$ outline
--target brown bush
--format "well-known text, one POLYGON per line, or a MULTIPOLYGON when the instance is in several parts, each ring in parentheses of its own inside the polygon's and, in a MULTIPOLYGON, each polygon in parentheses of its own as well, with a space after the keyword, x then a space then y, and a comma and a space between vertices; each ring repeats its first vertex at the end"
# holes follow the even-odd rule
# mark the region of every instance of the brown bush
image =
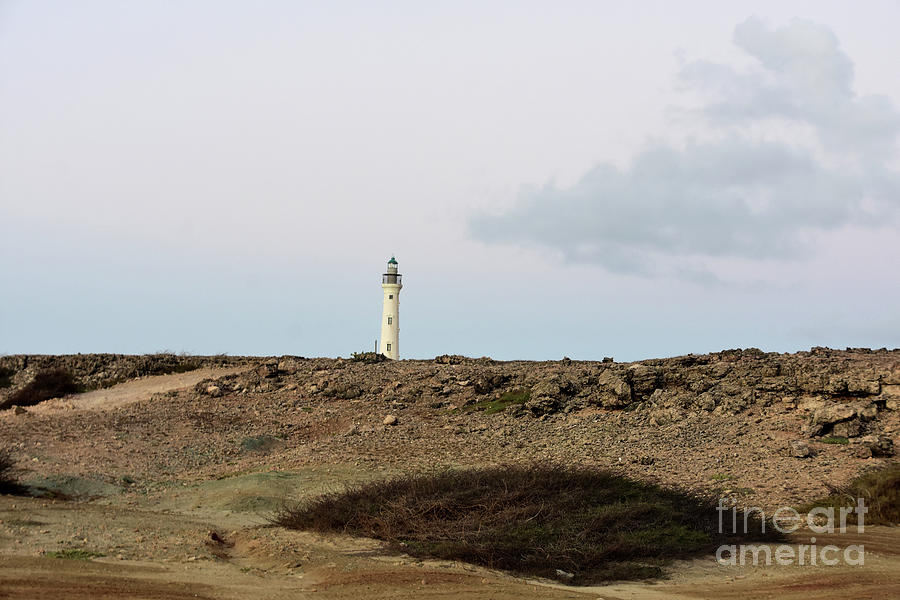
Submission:
POLYGON ((58 368, 39 371, 34 379, 24 387, 8 397, 4 402, 0 403, 0 409, 5 409, 14 405, 23 406, 31 406, 52 398, 62 397, 66 395, 83 391, 82 387, 68 370, 58 368))
POLYGON ((637 481, 610 472, 582 467, 554 465, 518 466, 514 465, 438 472, 364 484, 339 493, 332 493, 281 510, 272 521, 288 528, 347 533, 386 541, 392 549, 416 556, 458 560, 519 573, 556 578, 582 585, 612 579, 635 579, 660 576, 666 561, 713 552, 725 537, 719 534, 716 500, 637 481))
POLYGON ((0 450, 0 494, 13 494, 20 495, 26 493, 27 489, 19 483, 15 475, 15 464, 9 450, 0 450))

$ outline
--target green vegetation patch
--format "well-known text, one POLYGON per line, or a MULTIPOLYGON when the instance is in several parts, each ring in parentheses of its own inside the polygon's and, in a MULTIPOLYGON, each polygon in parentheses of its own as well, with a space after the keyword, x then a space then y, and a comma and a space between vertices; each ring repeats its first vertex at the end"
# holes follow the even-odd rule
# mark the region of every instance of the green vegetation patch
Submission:
MULTIPOLYGON (((386 541, 390 549, 416 556, 462 561, 521 574, 561 579, 579 585, 611 580, 660 577, 668 561, 711 553, 725 538, 718 533, 718 514, 715 500, 638 481, 597 469, 549 464, 527 466, 511 465, 439 472, 360 484, 341 492, 330 493, 284 508, 272 519, 275 523, 292 529, 347 533, 386 541)), ((750 527, 750 531, 760 532, 761 527, 750 527)))
POLYGON ((89 560, 96 557, 101 557, 105 556, 104 554, 83 549, 69 548, 56 551, 51 551, 46 553, 46 557, 73 560, 89 560))
POLYGON ((863 499, 868 510, 865 516, 865 524, 884 524, 891 525, 900 524, 900 463, 893 463, 888 466, 865 473, 844 486, 827 485, 830 491, 828 496, 797 508, 801 512, 808 512, 816 507, 835 508, 856 506, 859 498, 863 499))
POLYGON ((520 390, 509 391, 502 394, 500 398, 493 400, 485 400, 465 406, 463 410, 467 412, 476 411, 482 411, 486 414, 493 414, 504 411, 510 406, 519 405, 524 405, 530 398, 530 390, 518 389, 520 390))
POLYGON ((832 436, 830 437, 826 437, 821 440, 823 443, 830 444, 847 445, 849 442, 848 438, 844 437, 836 436, 832 436))

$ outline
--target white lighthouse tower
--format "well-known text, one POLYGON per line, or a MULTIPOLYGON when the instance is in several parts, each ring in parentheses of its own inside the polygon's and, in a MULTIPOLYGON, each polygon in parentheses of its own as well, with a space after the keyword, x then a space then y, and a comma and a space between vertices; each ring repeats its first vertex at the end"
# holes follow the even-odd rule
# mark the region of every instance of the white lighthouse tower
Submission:
POLYGON ((382 285, 384 297, 381 330, 380 353, 391 359, 399 359, 399 294, 402 287, 401 276, 398 272, 398 264, 393 255, 387 264, 387 272, 383 274, 382 285))

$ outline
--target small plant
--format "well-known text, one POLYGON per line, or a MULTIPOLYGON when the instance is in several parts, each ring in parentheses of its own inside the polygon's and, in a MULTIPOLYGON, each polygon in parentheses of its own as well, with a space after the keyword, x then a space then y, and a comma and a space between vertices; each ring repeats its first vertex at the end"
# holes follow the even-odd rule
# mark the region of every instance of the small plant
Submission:
POLYGON ((836 436, 830 436, 832 437, 827 437, 820 440, 824 443, 828 444, 847 445, 849 442, 848 438, 844 437, 836 436))
POLYGON ((714 481, 726 481, 733 480, 736 478, 734 475, 723 473, 716 473, 710 478, 714 481))
POLYGON ((900 463, 893 463, 885 467, 867 472, 855 479, 845 486, 826 485, 830 491, 830 495, 797 508, 802 512, 807 512, 816 507, 831 507, 835 508, 857 506, 858 499, 862 498, 868 510, 865 519, 866 524, 900 524, 900 463))
POLYGON ((89 560, 96 557, 101 557, 106 556, 101 553, 74 548, 68 548, 60 550, 47 552, 45 556, 52 558, 75 560, 89 560))
POLYGON ((31 406, 47 400, 83 391, 83 387, 68 370, 58 368, 41 370, 36 374, 34 379, 24 387, 15 393, 10 395, 4 402, 0 403, 0 409, 8 408, 14 405, 23 406, 31 406))

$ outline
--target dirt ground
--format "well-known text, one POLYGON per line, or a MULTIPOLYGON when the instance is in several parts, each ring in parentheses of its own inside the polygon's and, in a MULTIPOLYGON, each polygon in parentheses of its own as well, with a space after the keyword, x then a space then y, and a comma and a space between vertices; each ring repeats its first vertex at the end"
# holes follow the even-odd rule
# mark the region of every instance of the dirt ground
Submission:
MULTIPOLYGON (((252 418, 266 409, 250 399, 240 406, 247 419, 234 418, 228 429, 208 419, 207 406, 193 405, 194 421, 175 410, 197 382, 234 372, 220 369, 144 378, 106 390, 32 407, 26 415, 0 414, 0 430, 24 456, 25 481, 71 499, 0 496, 0 598, 205 598, 226 599, 339 598, 589 598, 649 600, 703 598, 779 599, 900 598, 900 528, 866 526, 865 531, 816 536, 818 545, 865 545, 865 565, 730 566, 718 564, 713 556, 672 565, 669 579, 575 588, 548 581, 532 581, 461 563, 423 560, 387 553, 378 541, 288 531, 271 525, 266 519, 284 502, 339 488, 344 484, 384 476, 403 469, 400 460, 379 460, 353 431, 359 427, 335 405, 296 411, 315 420, 304 430, 302 461, 280 438, 263 436, 252 418), (335 453, 331 446, 315 447, 316 440, 352 439, 363 451, 335 453), (231 446, 204 446, 191 438, 228 438, 231 446), (59 558, 53 553, 80 550, 81 557, 59 558), (161 462, 165 454, 178 462, 161 462)), ((801 530, 793 535, 793 544, 808 544, 813 532, 801 530)), ((454 426, 445 434, 452 440, 462 439, 454 426)), ((839 463, 839 455, 825 457, 839 463)))

